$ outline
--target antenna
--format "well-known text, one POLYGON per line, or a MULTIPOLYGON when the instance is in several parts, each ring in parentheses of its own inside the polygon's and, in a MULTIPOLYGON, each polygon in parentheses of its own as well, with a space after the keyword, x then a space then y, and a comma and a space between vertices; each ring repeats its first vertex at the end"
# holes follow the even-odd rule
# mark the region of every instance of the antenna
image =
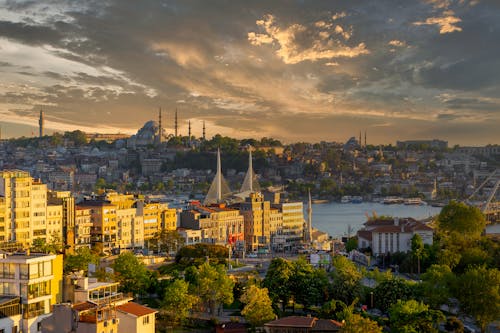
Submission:
POLYGON ((203 121, 203 127, 202 136, 204 142, 206 139, 206 132, 205 121, 203 121))
POLYGON ((192 121, 188 120, 188 138, 189 146, 191 146, 191 122, 192 121))

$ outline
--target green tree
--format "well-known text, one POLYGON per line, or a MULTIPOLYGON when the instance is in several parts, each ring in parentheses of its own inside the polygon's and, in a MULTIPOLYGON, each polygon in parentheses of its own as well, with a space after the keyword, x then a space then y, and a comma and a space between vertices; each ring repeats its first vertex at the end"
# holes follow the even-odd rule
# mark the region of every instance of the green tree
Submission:
POLYGON ((363 276, 354 263, 343 256, 334 256, 332 264, 334 269, 331 275, 333 280, 332 284, 333 294, 334 298, 343 302, 349 304, 357 298, 360 298, 362 289, 361 280, 363 276))
POLYGON ((438 325, 445 320, 445 316, 440 311, 434 310, 430 310, 428 306, 423 303, 413 300, 403 301, 399 300, 390 307, 389 314, 391 325, 391 332, 402 333, 414 333, 427 332, 429 333, 438 332, 438 325))
POLYGON ((438 228, 447 233, 453 233, 457 235, 462 235, 463 237, 477 239, 485 228, 486 222, 483 214, 478 208, 454 201, 452 201, 443 208, 438 217, 438 228))
POLYGON ((379 326, 378 323, 368 318, 366 318, 358 314, 353 314, 348 317, 345 321, 344 325, 341 330, 342 333, 364 333, 368 332, 373 333, 382 333, 382 327, 379 326))
POLYGON ((419 234, 415 234, 411 239, 411 250, 412 256, 416 258, 417 260, 417 272, 419 276, 420 274, 420 261, 424 248, 424 244, 422 239, 420 235, 419 234))
POLYGON ((149 272, 144 264, 131 252, 124 252, 118 256, 113 264, 114 273, 117 281, 120 282, 120 289, 125 292, 131 292, 135 294, 143 294, 149 286, 149 272))
POLYGON ((183 323, 189 315, 189 312, 198 301, 197 297, 189 294, 189 283, 177 278, 165 288, 163 298, 160 305, 161 313, 165 316, 167 320, 177 325, 183 323))
POLYGON ((314 269, 304 258, 299 258, 298 260, 292 263, 292 274, 289 281, 290 288, 295 302, 302 304, 305 308, 309 308, 310 306, 322 303, 327 299, 329 282, 328 277, 325 271, 321 269, 314 269))
POLYGON ((99 264, 99 257, 96 253, 92 253, 90 249, 86 247, 76 249, 75 254, 70 254, 64 257, 64 272, 69 273, 69 272, 82 271, 87 272, 89 263, 95 264, 99 264))
POLYGON ((455 286, 454 293, 459 301, 464 312, 474 317, 479 325, 482 332, 485 332, 487 325, 494 320, 500 317, 500 271, 497 269, 490 269, 483 266, 470 268, 462 275, 457 278, 457 282, 455 286))
POLYGON ((374 291, 375 306, 383 311, 387 311, 391 305, 396 303, 399 300, 409 300, 412 296, 412 290, 408 283, 404 280, 400 278, 392 278, 383 281, 377 285, 374 291))
POLYGON ((349 252, 358 248, 358 241, 357 237, 352 237, 348 239, 345 246, 346 251, 349 252))
POLYGON ((180 248, 184 246, 185 240, 176 230, 168 230, 162 229, 161 231, 156 233, 149 243, 149 248, 155 250, 159 252, 177 252, 180 248))
POLYGON ((449 267, 445 265, 433 265, 421 276, 422 282, 420 285, 425 302, 434 308, 438 308, 441 304, 448 304, 448 300, 451 296, 451 289, 454 283, 455 276, 454 275, 449 267))
POLYGON ((205 304, 209 307, 210 311, 213 316, 217 315, 217 310, 220 304, 231 304, 233 301, 233 293, 234 283, 227 275, 223 265, 211 266, 207 261, 198 268, 194 270, 195 273, 194 278, 195 284, 194 289, 196 293, 205 304))
POLYGON ((276 258, 271 261, 269 268, 263 281, 263 286, 269 290, 269 295, 274 305, 277 306, 280 302, 282 305, 282 309, 284 312, 285 307, 288 303, 292 295, 290 284, 290 280, 293 274, 293 266, 291 262, 282 258, 276 258))
POLYGON ((183 265, 187 267, 194 264, 198 266, 205 262, 207 258, 213 264, 225 264, 228 257, 228 249, 221 245, 208 244, 202 243, 197 244, 184 246, 177 253, 175 259, 176 263, 183 265))
POLYGON ((244 316, 245 320, 253 326, 260 326, 265 323, 275 318, 275 315, 272 306, 272 302, 269 296, 267 288, 260 288, 255 285, 251 285, 245 292, 240 299, 245 305, 241 313, 244 316))
POLYGON ((464 333, 464 326, 461 320, 456 317, 449 317, 446 322, 444 326, 447 332, 458 333, 464 333))

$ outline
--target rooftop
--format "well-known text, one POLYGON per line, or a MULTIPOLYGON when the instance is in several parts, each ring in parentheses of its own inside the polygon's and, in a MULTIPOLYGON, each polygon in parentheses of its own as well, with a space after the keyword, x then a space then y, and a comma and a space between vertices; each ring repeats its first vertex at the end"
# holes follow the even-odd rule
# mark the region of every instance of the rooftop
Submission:
POLYGON ((121 312, 123 312, 131 314, 137 317, 139 317, 151 314, 157 313, 158 311, 134 302, 128 302, 128 303, 121 305, 117 306, 117 310, 121 312))

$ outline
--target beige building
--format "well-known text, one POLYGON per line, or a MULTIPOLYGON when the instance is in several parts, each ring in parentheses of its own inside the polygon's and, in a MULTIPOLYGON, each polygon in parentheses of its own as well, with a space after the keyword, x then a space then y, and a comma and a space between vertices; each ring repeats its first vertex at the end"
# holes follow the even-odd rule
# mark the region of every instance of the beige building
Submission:
POLYGON ((244 236, 246 249, 250 251, 254 251, 260 248, 269 248, 271 232, 271 209, 270 202, 264 200, 264 196, 259 192, 252 192, 245 202, 241 203, 239 209, 244 218, 244 236))
POLYGON ((121 249, 130 249, 135 247, 134 240, 134 230, 136 222, 136 208, 131 208, 127 209, 116 209, 117 225, 118 234, 117 241, 117 246, 121 249))
POLYGON ((47 208, 46 231, 46 239, 47 243, 59 243, 62 248, 63 236, 63 205, 48 205, 47 208))
POLYGON ((76 206, 75 211, 75 225, 74 229, 75 241, 75 249, 83 247, 91 248, 91 229, 93 225, 91 218, 91 208, 85 207, 76 206))
POLYGON ((48 191, 48 205, 62 205, 62 240, 65 245, 64 249, 66 253, 73 253, 75 246, 75 199, 69 191, 48 191))
POLYGON ((208 206, 193 206, 188 210, 181 212, 181 228, 201 230, 201 241, 205 243, 223 244, 227 244, 229 237, 240 235, 244 238, 244 219, 238 210, 226 207, 224 204, 216 204, 208 206))
POLYGON ((47 187, 46 185, 36 181, 32 181, 31 186, 30 195, 31 193, 30 207, 31 205, 30 223, 31 229, 30 235, 30 239, 28 243, 32 244, 34 239, 41 238, 48 241, 47 224, 47 187))
POLYGON ((283 221, 282 232, 284 244, 283 245, 285 249, 290 249, 296 246, 302 242, 304 233, 304 226, 305 222, 304 215, 303 202, 290 202, 286 203, 273 204, 273 207, 277 208, 281 212, 283 221))
POLYGON ((119 320, 118 333, 155 333, 155 315, 158 311, 133 302, 128 302, 128 303, 120 305, 116 307, 117 313, 117 317, 119 320))

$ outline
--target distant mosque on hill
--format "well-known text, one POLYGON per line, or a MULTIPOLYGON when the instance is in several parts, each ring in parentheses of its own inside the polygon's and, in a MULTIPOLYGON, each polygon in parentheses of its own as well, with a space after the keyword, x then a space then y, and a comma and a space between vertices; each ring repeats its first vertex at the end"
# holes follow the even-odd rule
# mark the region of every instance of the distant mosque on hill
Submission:
MULTIPOLYGON (((151 120, 145 123, 142 128, 140 128, 136 134, 131 136, 128 140, 127 143, 128 146, 133 148, 143 146, 154 145, 158 145, 158 146, 167 141, 172 137, 176 137, 179 135, 178 130, 178 115, 177 110, 175 111, 174 128, 174 134, 168 134, 162 123, 162 111, 160 107, 158 115, 158 121, 151 120)), ((191 122, 189 119, 188 124, 188 137, 191 138, 191 122)), ((205 139, 205 122, 203 122, 203 139, 205 139)))

